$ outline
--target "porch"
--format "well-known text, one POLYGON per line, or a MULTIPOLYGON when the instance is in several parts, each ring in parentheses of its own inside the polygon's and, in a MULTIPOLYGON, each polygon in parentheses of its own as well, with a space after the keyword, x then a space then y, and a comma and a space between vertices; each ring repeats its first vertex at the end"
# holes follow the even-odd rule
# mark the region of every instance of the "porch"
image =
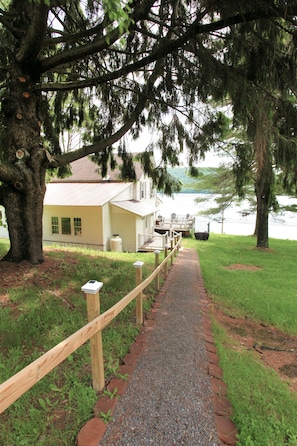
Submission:
POLYGON ((148 252, 157 250, 164 251, 166 246, 170 249, 171 241, 175 236, 179 236, 179 233, 170 229, 161 234, 154 231, 152 234, 145 234, 147 235, 139 234, 138 237, 138 252, 148 252))
POLYGON ((185 215, 179 215, 172 213, 170 218, 165 218, 161 216, 157 217, 154 227, 154 231, 160 234, 163 234, 169 231, 181 232, 184 236, 189 236, 193 230, 195 225, 195 217, 188 214, 184 216, 185 215))

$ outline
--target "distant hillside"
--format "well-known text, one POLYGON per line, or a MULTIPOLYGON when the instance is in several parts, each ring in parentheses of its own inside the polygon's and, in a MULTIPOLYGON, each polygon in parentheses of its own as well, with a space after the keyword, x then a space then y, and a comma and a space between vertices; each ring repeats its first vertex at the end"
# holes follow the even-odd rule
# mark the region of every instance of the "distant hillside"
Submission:
POLYGON ((179 180, 182 184, 182 188, 180 192, 183 193, 206 193, 210 191, 208 191, 199 189, 200 178, 206 175, 213 173, 217 168, 199 168, 199 177, 192 177, 188 175, 189 169, 188 167, 175 167, 173 168, 168 168, 168 172, 175 178, 179 180))

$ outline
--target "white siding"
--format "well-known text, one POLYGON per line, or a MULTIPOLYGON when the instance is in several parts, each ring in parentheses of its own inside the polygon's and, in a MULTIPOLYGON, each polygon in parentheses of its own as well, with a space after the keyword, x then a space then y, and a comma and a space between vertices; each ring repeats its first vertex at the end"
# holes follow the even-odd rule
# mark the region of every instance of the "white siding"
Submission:
POLYGON ((129 200, 134 198, 133 191, 134 189, 133 184, 129 184, 131 185, 128 187, 123 191, 115 196, 112 200, 119 200, 117 201, 125 200, 129 200))
POLYGON ((136 215, 116 207, 117 206, 112 206, 112 212, 111 210, 112 218, 112 234, 118 234, 122 239, 122 246, 124 252, 133 252, 137 251, 137 240, 136 242, 137 234, 135 221, 138 219, 136 215))
POLYGON ((108 202, 102 209, 102 227, 103 241, 105 248, 104 250, 110 251, 110 239, 113 233, 112 230, 112 221, 110 208, 110 204, 108 202))

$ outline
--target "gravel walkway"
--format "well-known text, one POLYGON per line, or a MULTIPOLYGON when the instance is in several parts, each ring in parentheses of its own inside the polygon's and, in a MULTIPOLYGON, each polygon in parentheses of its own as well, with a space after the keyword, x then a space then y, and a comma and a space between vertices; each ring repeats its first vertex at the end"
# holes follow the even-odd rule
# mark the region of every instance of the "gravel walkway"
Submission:
POLYGON ((154 328, 147 334, 145 347, 137 362, 126 391, 117 403, 112 420, 109 424, 99 446, 170 446, 175 445, 202 446, 215 446, 219 444, 215 421, 215 417, 211 399, 210 378, 207 371, 208 362, 201 324, 202 314, 198 292, 198 285, 197 252, 191 249, 181 249, 169 274, 161 293, 163 296, 161 306, 156 315, 154 328))

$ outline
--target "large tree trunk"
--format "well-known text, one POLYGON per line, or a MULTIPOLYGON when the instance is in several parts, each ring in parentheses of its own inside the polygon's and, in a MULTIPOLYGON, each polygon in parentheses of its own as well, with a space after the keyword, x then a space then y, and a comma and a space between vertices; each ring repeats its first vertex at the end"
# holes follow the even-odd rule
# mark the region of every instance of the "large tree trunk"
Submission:
POLYGON ((269 215, 269 211, 270 193, 269 195, 270 186, 266 181, 261 182, 256 184, 257 207, 256 228, 257 244, 256 246, 260 248, 269 248, 269 236, 268 231, 269 227, 268 223, 269 215))
POLYGON ((5 162, 14 173, 11 181, 1 187, 1 202, 5 207, 11 246, 4 260, 18 262, 26 259, 32 263, 43 262, 42 235, 43 202, 45 191, 45 181, 46 169, 49 162, 47 151, 42 146, 40 131, 41 124, 39 114, 39 95, 34 90, 34 84, 28 76, 16 69, 16 75, 11 89, 2 103, 2 111, 5 117, 5 123, 7 132, 6 139, 5 162))
POLYGON ((257 247, 262 248, 269 248, 269 215, 272 196, 272 191, 271 189, 274 181, 273 176, 273 172, 271 158, 267 141, 263 143, 262 139, 261 150, 261 154, 258 159, 257 168, 257 173, 255 185, 255 190, 257 202, 256 230, 257 242, 257 247))
POLYGON ((42 235, 42 220, 46 170, 50 161, 48 153, 42 145, 40 107, 42 100, 37 88, 40 77, 40 71, 38 60, 45 34, 48 7, 45 2, 13 1, 11 5, 11 17, 15 18, 15 22, 11 26, 13 37, 10 45, 14 45, 13 57, 9 66, 9 81, 5 95, 2 99, 2 124, 5 129, 2 152, 3 156, 1 167, 1 174, 6 180, 0 189, 0 203, 4 205, 5 209, 10 239, 10 249, 4 259, 8 261, 19 262, 26 259, 32 263, 43 262, 42 235))
POLYGON ((37 184, 34 180, 34 171, 30 172, 32 176, 31 181, 26 186, 25 190, 18 190, 13 186, 3 186, 4 190, 4 198, 3 202, 5 209, 7 221, 10 240, 10 247, 9 251, 3 260, 17 262, 19 262, 25 259, 35 264, 43 261, 42 234, 43 201, 45 189, 45 185, 37 184))
POLYGON ((260 97, 255 114, 256 131, 254 144, 255 148, 256 172, 255 190, 257 202, 257 209, 256 226, 255 230, 257 238, 257 247, 262 248, 269 248, 268 222, 272 191, 271 188, 274 182, 271 155, 271 148, 270 135, 271 121, 269 113, 266 109, 266 104, 260 97))

